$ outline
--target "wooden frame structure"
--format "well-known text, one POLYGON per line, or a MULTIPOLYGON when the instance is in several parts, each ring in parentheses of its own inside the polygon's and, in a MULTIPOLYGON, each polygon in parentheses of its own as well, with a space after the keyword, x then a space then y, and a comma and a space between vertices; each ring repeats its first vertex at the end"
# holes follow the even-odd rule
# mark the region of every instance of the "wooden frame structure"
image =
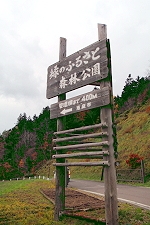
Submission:
POLYGON ((67 58, 66 57, 66 38, 60 38, 60 47, 59 62, 53 65, 48 68, 47 89, 47 99, 58 95, 58 103, 51 106, 52 118, 57 118, 57 132, 54 133, 55 137, 53 140, 54 147, 53 148, 57 153, 51 157, 57 161, 52 165, 56 166, 56 187, 55 210, 54 218, 57 222, 65 209, 65 171, 67 166, 104 166, 105 202, 106 224, 111 225, 118 225, 117 187, 116 186, 116 176, 113 132, 112 85, 111 63, 110 48, 109 40, 107 38, 106 25, 102 24, 98 24, 98 42, 78 52, 67 58), (103 101, 97 107, 101 106, 100 115, 101 123, 93 125, 67 130, 65 130, 65 123, 66 115, 80 111, 85 111, 87 106, 92 108, 96 107, 95 103, 91 103, 97 98, 100 101, 103 97, 103 101), (76 97, 66 101, 66 92, 88 84, 100 86, 99 97, 96 91, 88 95, 76 97), (71 163, 64 160, 67 158, 93 158, 100 159, 99 161, 85 162, 75 162, 71 163), (79 133, 85 130, 95 129, 96 128, 101 128, 101 132, 97 132, 83 135, 83 134, 79 133), (82 141, 88 138, 96 138, 101 137, 103 141, 99 142, 87 141, 89 142, 82 141), (67 150, 75 151, 76 153, 66 154, 67 150), (53 94, 50 88, 57 91, 53 94), (58 146, 60 142, 62 146, 58 146), (55 112, 57 108, 58 114, 56 112, 55 112), (67 136, 63 137, 65 133, 67 136))

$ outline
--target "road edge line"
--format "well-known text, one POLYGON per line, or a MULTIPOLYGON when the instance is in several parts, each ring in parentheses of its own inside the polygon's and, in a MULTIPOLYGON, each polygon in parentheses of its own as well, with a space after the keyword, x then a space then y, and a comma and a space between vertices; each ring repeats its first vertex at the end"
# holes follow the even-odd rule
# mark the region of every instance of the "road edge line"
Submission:
MULTIPOLYGON (((117 198, 119 202, 126 203, 136 206, 137 206, 143 209, 148 210, 150 211, 150 206, 140 203, 129 200, 124 199, 120 198, 117 198)), ((103 194, 102 194, 95 192, 85 190, 79 189, 77 190, 79 190, 91 193, 92 194, 98 195, 104 197, 106 196, 103 194)))

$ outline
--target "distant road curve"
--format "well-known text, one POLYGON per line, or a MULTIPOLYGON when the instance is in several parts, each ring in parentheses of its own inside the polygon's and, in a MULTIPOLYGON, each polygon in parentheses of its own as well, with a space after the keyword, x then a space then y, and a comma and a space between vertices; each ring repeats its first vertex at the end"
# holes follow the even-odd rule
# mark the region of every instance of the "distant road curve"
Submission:
MULTIPOLYGON (((141 208, 148 210, 150 210, 150 187, 134 186, 131 185, 117 184, 117 187, 118 201, 127 203, 133 205, 135 205, 141 208)), ((71 179, 69 183, 68 187, 71 187, 86 191, 88 192, 102 196, 104 196, 104 182, 87 180, 77 179, 71 179)))

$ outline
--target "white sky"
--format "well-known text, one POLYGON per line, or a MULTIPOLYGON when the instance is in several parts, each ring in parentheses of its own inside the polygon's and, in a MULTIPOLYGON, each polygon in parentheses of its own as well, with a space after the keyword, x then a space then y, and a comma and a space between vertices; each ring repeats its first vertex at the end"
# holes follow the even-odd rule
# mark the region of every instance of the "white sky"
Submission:
MULTIPOLYGON (((130 73, 133 78, 146 76, 146 72, 149 68, 150 58, 150 0, 75 0, 77 1, 68 0, 0 0, 0 133, 15 126, 20 113, 26 112, 27 116, 39 115, 43 108, 57 101, 56 98, 50 100, 46 99, 46 90, 47 70, 48 66, 58 61, 59 57, 59 38, 64 36, 67 40, 67 56, 97 41, 98 37, 97 23, 107 24, 107 36, 110 40, 111 46, 112 59, 113 85, 114 95, 120 95, 125 84, 125 80, 130 73)), ((75 95, 83 93, 77 89, 75 95)), ((90 90, 86 88, 84 92, 90 90)))

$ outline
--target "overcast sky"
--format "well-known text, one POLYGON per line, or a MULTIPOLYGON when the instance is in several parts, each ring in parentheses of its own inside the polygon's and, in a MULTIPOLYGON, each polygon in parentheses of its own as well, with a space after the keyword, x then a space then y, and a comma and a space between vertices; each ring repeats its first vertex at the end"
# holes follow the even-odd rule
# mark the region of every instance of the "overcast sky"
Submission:
MULTIPOLYGON (((144 0, 62 0, 0 0, 0 133, 14 127, 20 114, 26 112, 26 114, 32 118, 34 114, 39 115, 43 108, 57 101, 57 98, 46 100, 46 93, 47 71, 48 66, 58 61, 59 57, 59 38, 64 36, 67 40, 67 56, 97 41, 98 35, 97 23, 107 24, 107 36, 110 40, 112 59, 113 85, 114 95, 120 95, 125 84, 125 80, 130 73, 133 78, 146 76, 146 72, 149 68, 150 64, 150 0, 144 0)), ((77 90, 74 95, 84 93, 77 90)), ((72 98, 73 94, 67 96, 72 98)), ((86 88, 84 92, 90 90, 86 88)))

